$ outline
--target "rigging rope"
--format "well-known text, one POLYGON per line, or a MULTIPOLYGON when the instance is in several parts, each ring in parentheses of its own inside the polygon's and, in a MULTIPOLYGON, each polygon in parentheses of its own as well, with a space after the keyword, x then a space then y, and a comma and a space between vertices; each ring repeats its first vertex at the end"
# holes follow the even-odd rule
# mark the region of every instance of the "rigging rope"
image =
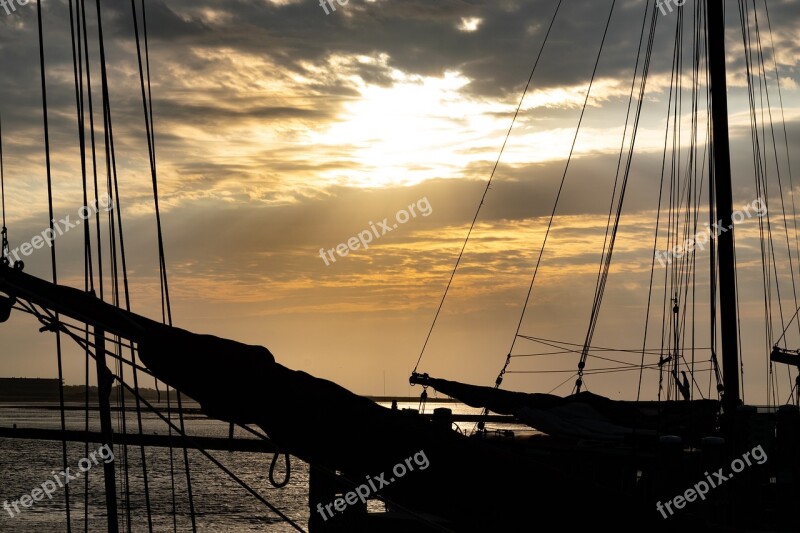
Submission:
POLYGON ((497 158, 472 221, 466 237, 439 304, 430 328, 427 334, 420 354, 412 372, 416 373, 425 351, 457 271, 485 200, 509 139, 534 75, 563 1, 559 0, 558 4, 549 25, 528 79, 497 158))
MULTIPOLYGON (((681 149, 681 124, 680 119, 682 115, 683 31, 684 9, 680 7, 676 19, 676 26, 673 51, 672 82, 674 86, 675 106, 670 108, 672 124, 671 130, 670 187, 668 226, 669 230, 668 239, 675 237, 675 244, 688 237, 688 225, 685 223, 681 232, 681 211, 683 191, 680 185, 681 149)), ((667 372, 667 376, 673 376, 675 381, 668 380, 666 398, 670 399, 679 368, 679 359, 669 353, 671 345, 677 346, 679 342, 677 315, 679 311, 678 292, 682 284, 686 258, 682 258, 679 262, 674 262, 665 271, 665 280, 663 297, 662 332, 662 351, 666 345, 667 358, 662 361, 659 377, 659 400, 663 382, 663 374, 665 363, 672 363, 672 370, 667 372)), ((669 135, 670 129, 668 116, 667 132, 669 135)), ((690 180, 686 180, 687 189, 690 180)))
MULTIPOLYGON (((683 24, 684 17, 682 6, 676 18, 676 26, 673 51, 673 59, 667 111, 667 127, 665 133, 661 164, 659 193, 653 244, 653 256, 650 267, 648 296, 640 364, 644 365, 645 348, 647 340, 653 297, 653 288, 655 276, 655 263, 662 216, 662 207, 667 166, 667 154, 670 144, 670 128, 672 132, 672 150, 667 218, 667 248, 680 233, 679 226, 678 209, 682 203, 680 190, 676 178, 680 168, 680 136, 679 121, 681 105, 681 88, 683 24), (672 129, 668 126, 672 115, 672 129)), ((661 356, 660 365, 673 361, 673 375, 677 376, 679 354, 683 351, 679 344, 679 323, 668 319, 673 313, 673 305, 668 295, 673 293, 669 290, 670 280, 674 287, 679 287, 684 277, 684 270, 689 264, 689 258, 685 258, 686 266, 682 263, 666 268, 664 274, 664 291, 662 299, 661 356), (674 343, 675 356, 664 357, 664 345, 674 343)), ((691 212, 691 173, 695 141, 693 136, 690 149, 691 159, 687 168, 686 195, 687 209, 683 233, 688 235, 691 212)), ((640 371, 637 392, 637 402, 641 397, 643 372, 640 371)), ((660 370, 658 394, 660 400, 663 387, 663 374, 660 370)), ((695 28, 700 24, 701 13, 697 12, 695 18, 695 28)), ((699 59, 696 46, 695 51, 695 73, 699 59)), ((693 91, 693 109, 696 113, 696 99, 693 91)), ((695 36, 702 35, 697 30, 695 36)), ((697 123, 693 117, 693 126, 697 123)), ((687 284, 684 292, 689 290, 687 284)), ((684 324, 686 315, 684 310, 684 324)))
POLYGON ((277 452, 273 454, 269 470, 269 480, 273 487, 278 488, 282 488, 288 485, 291 477, 291 461, 288 453, 279 453, 277 452), (278 459, 282 455, 284 455, 286 467, 284 480, 279 482, 275 480, 275 471, 278 459))
MULTIPOLYGON (((771 397, 768 390, 768 400, 777 403, 780 395, 779 384, 774 373, 774 364, 768 356, 774 344, 773 307, 776 306, 783 330, 787 329, 784 319, 782 298, 780 288, 780 276, 769 209, 769 177, 767 149, 768 145, 766 122, 769 122, 775 160, 777 183, 783 216, 795 308, 798 307, 791 246, 788 235, 788 224, 786 220, 786 207, 783 198, 783 190, 768 84, 766 77, 766 63, 764 59, 756 6, 754 1, 752 18, 747 2, 739 1, 739 11, 742 35, 745 52, 745 62, 747 78, 756 190, 767 212, 758 219, 761 249, 762 275, 764 294, 764 315, 767 326, 765 333, 766 362, 774 393, 771 397), (759 133, 759 116, 757 112, 756 91, 758 91, 761 113, 759 133), (764 116, 765 99, 769 117, 764 116), (757 88, 753 78, 758 77, 757 88), (775 294, 773 298, 773 279, 775 294)), ((793 389, 791 369, 786 366, 789 389, 793 389)))
POLYGON ((2 238, 2 248, 0 248, 0 259, 6 267, 9 263, 8 256, 8 229, 6 226, 6 176, 5 163, 3 159, 3 118, 0 114, 0 202, 2 202, 3 212, 3 226, 1 231, 0 229, 0 238, 2 238))
MULTIPOLYGON (((86 94, 89 119, 89 129, 92 163, 92 179, 95 205, 99 205, 99 190, 96 135, 94 117, 94 108, 89 50, 87 21, 85 0, 79 0, 80 8, 80 25, 83 37, 83 57, 86 73, 86 94)), ((104 284, 101 230, 101 213, 96 209, 95 218, 95 229, 97 264, 97 275, 100 300, 104 300, 104 284)), ((88 411, 89 399, 90 356, 87 350, 85 357, 85 364, 84 375, 86 388, 84 398, 86 408, 85 421, 85 430, 89 432, 89 415, 88 411)), ((88 507, 89 481, 87 476, 84 480, 84 497, 86 501, 84 508, 85 531, 88 533, 88 518, 89 514, 88 507)), ((94 281, 93 276, 89 283, 94 294, 94 281)), ((86 332, 86 339, 88 343, 88 326, 86 332)), ((88 442, 85 447, 88 449, 88 442)))
MULTIPOLYGON (((758 19, 758 12, 754 5, 753 15, 754 17, 754 27, 756 35, 757 53, 759 68, 759 84, 761 87, 761 80, 764 80, 762 93, 766 99, 766 106, 768 114, 773 151, 775 162, 775 169, 781 204, 783 227, 786 243, 787 254, 789 261, 789 270, 792 286, 792 290, 795 308, 798 307, 797 285, 795 281, 794 264, 789 236, 789 232, 786 209, 783 193, 784 189, 780 165, 778 162, 779 157, 777 149, 777 144, 774 123, 772 113, 772 103, 770 98, 769 87, 767 82, 766 63, 761 42, 761 34, 758 19)), ((783 323, 783 314, 781 308, 781 319, 783 323)), ((798 323, 798 332, 800 332, 800 323, 798 323)), ((762 114, 764 106, 761 106, 762 114)), ((763 117, 762 119, 762 131, 763 129, 763 117)), ((776 286, 777 284, 777 272, 776 274, 776 286)))
MULTIPOLYGON (((48 115, 46 73, 45 66, 42 11, 41 2, 37 2, 37 20, 42 101, 43 122, 45 149, 45 157, 48 203, 49 227, 50 235, 55 235, 54 224, 53 190, 52 183, 50 142, 48 115)), ((56 349, 59 385, 60 422, 62 433, 62 464, 65 472, 68 467, 68 460, 66 434, 66 425, 64 405, 63 364, 60 332, 56 331, 56 349)), ((54 240, 50 243, 51 259, 52 282, 58 284, 56 246, 54 240)), ((71 533, 71 519, 69 486, 65 485, 65 493, 67 528, 67 533, 71 533)))
MULTIPOLYGON (((46 309, 41 311, 37 310, 35 305, 18 300, 13 309, 32 315, 44 325, 41 331, 61 331, 67 335, 94 357, 90 349, 97 351, 97 345, 91 341, 81 338, 71 330, 82 332, 82 328, 64 321, 56 321, 53 313, 46 309)), ((188 443, 194 444, 196 448, 230 477, 299 531, 304 531, 272 505, 207 452, 189 435, 183 432, 143 397, 139 397, 143 404, 157 416, 177 431, 180 437, 186 439, 188 443)), ((375 493, 375 498, 427 525, 434 529, 446 532, 450 530, 386 497, 375 493)), ((106 355, 113 358, 119 363, 128 365, 155 378, 149 370, 126 359, 116 352, 105 350, 106 355)), ((331 475, 336 476, 344 482, 354 487, 358 484, 318 464, 317 468, 331 475)), ((270 441, 269 437, 243 424, 236 424, 241 428, 263 440, 270 441)), ((117 376, 111 375, 120 385, 134 394, 140 394, 117 376)), ((131 347, 131 343, 111 339, 111 342, 121 347, 131 347)))
POLYGON ((576 380, 576 393, 580 391, 589 348, 599 319, 599 315, 605 289, 610 271, 611 262, 617 236, 634 153, 635 144, 638 132, 652 53, 652 39, 658 17, 656 4, 649 10, 646 2, 637 52, 637 56, 631 85, 624 130, 618 158, 616 172, 609 209, 600 267, 596 284, 593 306, 590 317, 590 322, 585 338, 584 345, 578 365, 578 380, 576 380), (625 168, 612 230, 609 239, 609 230, 622 164, 622 160, 624 151, 637 77, 645 31, 648 12, 651 11, 651 22, 650 35, 641 76, 638 100, 625 168))
MULTIPOLYGON (((203 448, 189 435, 184 432, 144 398, 140 396, 140 401, 154 414, 176 431, 181 438, 194 445, 198 451, 206 457, 232 479, 263 503, 290 525, 298 531, 304 531, 300 526, 257 492, 203 448)), ((21 302, 14 308, 35 316, 45 327, 41 331, 51 331, 57 333, 64 333, 83 348, 93 347, 96 351, 97 346, 88 342, 84 343, 83 339, 71 331, 71 329, 79 329, 75 326, 71 326, 61 321, 57 314, 52 313, 45 309, 39 312, 33 304, 27 305, 21 302)), ((119 383, 120 387, 133 394, 139 393, 117 375, 112 373, 110 377, 119 383)), ((119 363, 131 365, 132 363, 117 353, 106 351, 105 353, 119 363)), ((96 358, 96 354, 90 353, 92 358, 96 358)))
MULTIPOLYGON (((763 94, 766 99, 775 166, 776 175, 781 205, 783 229, 786 240, 786 248, 789 261, 789 270, 792 287, 792 291, 795 308, 799 307, 793 257, 789 235, 789 229, 787 218, 786 207, 783 194, 784 190, 778 151, 778 145, 775 133, 775 128, 772 111, 772 104, 769 91, 769 84, 767 78, 767 67, 761 40, 761 33, 758 18, 758 10, 753 0, 753 11, 759 66, 759 87, 763 78, 763 94)), ((797 228, 796 213, 793 195, 791 173, 791 162, 787 159, 790 182, 790 193, 792 197, 792 213, 794 217, 795 240, 797 243, 797 228)), ((786 366, 789 381, 790 393, 790 402, 794 402, 794 392, 796 383, 792 381, 791 367, 786 366)), ((776 81, 780 92, 779 80, 776 61, 776 81)), ((784 319, 782 305, 779 306, 782 324, 784 319)), ((776 292, 779 288, 779 279, 776 271, 776 292)), ((781 109, 781 117, 783 117, 783 106, 781 97, 780 101, 781 109)), ((762 131, 763 127, 763 101, 762 103, 762 131)), ((798 322, 798 331, 800 334, 800 322, 798 322)), ((766 213, 768 222, 770 213, 766 213)), ((784 134, 785 130, 785 119, 784 121, 784 134)), ((787 157, 788 155, 788 143, 787 145, 787 157)), ((768 346, 768 351, 772 348, 768 346)), ((788 329, 788 325, 784 330, 788 329)))
POLYGON ((2 128, 2 117, 0 114, 0 202, 2 205, 2 228, 0 231, 0 237, 1 241, 0 248, 0 260, 4 265, 8 266, 10 262, 8 258, 9 250, 9 244, 7 236, 6 214, 5 199, 5 179, 2 128))
MULTIPOLYGON (((144 0, 141 0, 147 77, 146 79, 147 91, 145 91, 145 68, 143 64, 141 40, 135 0, 131 0, 138 67, 150 165, 157 233, 159 269, 161 289, 162 313, 162 319, 165 324, 172 326, 172 316, 161 218, 158 187, 152 103, 152 93, 150 76, 148 40, 144 0)), ((183 450, 184 467, 187 485, 187 491, 192 527, 192 531, 197 532, 195 507, 192 486, 188 450, 184 445, 183 450)), ((181 392, 176 391, 179 421, 181 430, 185 430, 181 392)))
POLYGON ((784 142, 786 154, 786 160, 789 182, 790 195, 792 204, 792 217, 794 225, 796 254, 800 263, 800 235, 797 224, 797 214, 794 196, 795 192, 793 181, 793 174, 790 154, 787 128, 784 110, 780 77, 770 15, 767 1, 764 0, 764 6, 767 20, 775 74, 776 83, 778 94, 784 138, 784 142))
MULTIPOLYGON (((502 383, 504 375, 511 361, 511 355, 516 342, 519 336, 520 331, 542 258, 557 210, 577 141, 595 80, 599 64, 616 4, 616 0, 614 0, 609 11, 604 30, 599 50, 596 58, 584 101, 563 174, 559 186, 536 263, 519 319, 504 365, 495 381, 494 389, 498 389, 502 383)), ((478 428, 483 429, 483 422, 478 422, 478 428)), ((484 408, 483 416, 488 415, 488 410, 484 408)))
MULTIPOLYGON (((76 97, 76 110, 80 152, 83 201, 84 206, 89 205, 88 200, 85 130, 83 88, 83 70, 80 16, 80 2, 73 5, 73 1, 69 0, 68 5, 70 20, 70 31, 75 93, 76 97), (77 11, 77 18, 73 11, 74 7, 77 11)), ((90 237, 90 225, 88 221, 84 226, 84 291, 93 292, 93 266, 90 237)), ((84 364, 85 385, 84 402, 85 406, 84 425, 87 437, 84 441, 84 456, 88 458, 89 450, 89 356, 87 351, 84 364)), ((84 532, 88 533, 89 521, 89 478, 87 474, 84 478, 84 532)), ((84 335, 87 341, 90 335, 88 323, 84 329, 84 335)))
MULTIPOLYGON (((102 101, 106 167, 106 193, 114 208, 109 212, 107 222, 108 232, 110 264, 111 300, 112 304, 119 307, 121 303, 119 281, 120 273, 118 252, 122 254, 121 258, 123 263, 123 276, 125 276, 125 268, 124 234, 122 230, 121 209, 119 203, 119 196, 113 126, 110 103, 109 85, 108 81, 100 0, 96 0, 96 7, 98 26, 98 36, 101 73, 102 101), (117 244, 117 226, 119 226, 119 235, 120 245, 117 244), (114 216, 114 210, 118 216, 116 222, 114 216)), ((130 527, 129 487, 127 469, 127 447, 124 442, 122 446, 125 463, 125 467, 122 490, 126 501, 126 524, 130 527)), ((124 277, 124 287, 127 295, 128 282, 124 277)), ((122 430, 126 431, 126 424, 122 418, 122 430)), ((121 401, 124 409, 124 398, 117 397, 121 401)))

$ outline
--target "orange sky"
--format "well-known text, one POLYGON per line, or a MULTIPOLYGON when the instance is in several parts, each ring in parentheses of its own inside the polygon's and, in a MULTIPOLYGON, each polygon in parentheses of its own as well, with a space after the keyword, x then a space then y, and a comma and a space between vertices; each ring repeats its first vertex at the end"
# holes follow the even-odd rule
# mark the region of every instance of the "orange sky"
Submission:
MULTIPOLYGON (((158 175, 175 325, 269 347, 281 363, 333 380, 361 394, 417 394, 407 383, 556 5, 554 1, 352 1, 327 15, 316 2, 283 0, 225 3, 184 0, 148 6, 158 175), (430 205, 430 215, 413 217, 372 243, 327 266, 319 255, 424 198, 430 205)), ((611 2, 579 0, 562 7, 420 369, 435 376, 480 384, 492 384, 509 349, 578 121, 611 2)), ((533 295, 521 331, 527 335, 581 344, 586 334, 645 5, 640 1, 618 2, 533 295)), ((615 259, 594 344, 635 350, 642 346, 677 14, 659 17, 654 52, 615 259)), ((159 301, 153 205, 129 7, 109 6, 104 15, 120 192, 134 310, 157 318, 159 301)), ((12 249, 47 227, 35 7, 0 18, 0 85, 9 226, 12 249)), ((69 32, 64 4, 44 3, 56 214, 61 218, 82 206, 69 32)), ((751 218, 738 229, 743 342, 749 401, 765 402, 765 340, 757 221, 751 218)), ((756 198, 739 15, 728 13, 729 68, 735 208, 756 198)), ((769 4, 789 142, 800 137, 800 94, 797 89, 800 35, 797 3, 769 4)), ((0 329, 0 376, 55 376, 53 342, 27 317, 16 317, 0 329)), ((510 375, 504 384, 511 389, 545 392, 569 393, 576 354, 515 359, 510 369, 559 372, 510 375)), ((83 287, 82 231, 74 230, 57 240, 60 280, 83 287)), ((635 395, 638 370, 587 377, 589 389, 615 398, 635 395)), ((689 152, 692 1, 685 12, 682 158, 689 152)), ((660 347, 664 270, 658 266, 647 346, 660 347)), ((708 347, 707 280, 698 276, 695 347, 708 347)), ((777 252, 785 321, 795 309, 785 248, 777 252)), ((50 279, 49 252, 42 248, 26 259, 26 271, 50 279)), ((83 373, 82 358, 73 348, 67 352, 66 380, 78 384, 83 373)), ((776 183, 771 193, 772 224, 783 228, 776 183)), ((767 66, 774 69, 764 11, 760 11, 767 66)), ((658 372, 645 371, 646 398, 655 396, 658 372)), ((519 340, 516 355, 554 349, 519 340)), ((639 355, 621 353, 608 357, 638 364, 639 355)), ((769 80, 777 121, 777 89, 773 71, 769 80)), ((620 366, 614 362, 590 359, 589 368, 620 366)), ((707 369, 708 351, 697 351, 698 368, 707 369)), ((696 374, 702 392, 708 391, 708 373, 696 374)), ((784 178, 788 174, 785 152, 778 161, 784 178)), ((698 265, 707 265, 708 251, 698 254, 698 265)), ((792 339, 800 344, 800 328, 793 328, 792 339)))

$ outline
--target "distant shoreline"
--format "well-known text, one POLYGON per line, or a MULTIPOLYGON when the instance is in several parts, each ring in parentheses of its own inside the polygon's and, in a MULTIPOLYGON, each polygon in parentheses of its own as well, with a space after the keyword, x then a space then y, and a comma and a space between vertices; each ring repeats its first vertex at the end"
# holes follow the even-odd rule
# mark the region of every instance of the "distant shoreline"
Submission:
MULTIPOLYGON (((57 398, 34 399, 29 397, 7 397, 0 398, 0 408, 38 406, 59 405, 61 401, 57 398), (21 405, 8 405, 10 404, 23 404, 21 405)), ((386 396, 362 396, 377 403, 390 403, 394 401, 401 403, 419 403, 419 397, 386 396)), ((150 389, 139 389, 142 397, 152 403, 166 404, 166 391, 161 391, 160 402, 157 391, 150 389)), ((65 387, 65 402, 70 404, 81 403, 85 402, 85 390, 66 392, 69 387, 65 387)), ((457 399, 450 398, 428 398, 426 403, 460 403, 457 399)), ((97 405, 97 393, 95 387, 90 387, 89 405, 97 405)), ((134 397, 126 391, 125 398, 126 402, 135 401, 134 397)), ((185 400, 193 401, 187 397, 185 400)), ((117 395, 112 394, 112 399, 117 395)))

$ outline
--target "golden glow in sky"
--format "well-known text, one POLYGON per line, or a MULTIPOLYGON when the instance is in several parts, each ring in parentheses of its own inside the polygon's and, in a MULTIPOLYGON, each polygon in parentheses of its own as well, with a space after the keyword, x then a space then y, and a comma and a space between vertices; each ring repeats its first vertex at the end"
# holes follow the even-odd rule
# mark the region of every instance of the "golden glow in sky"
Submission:
MULTIPOLYGON (((549 22, 539 2, 486 2, 455 9, 450 3, 403 1, 351 2, 326 15, 316 2, 277 0, 225 4, 178 0, 152 13, 150 53, 160 195, 177 316, 183 326, 269 346, 283 362, 338 381, 361 392, 375 392, 376 375, 390 375, 389 393, 405 394, 408 366, 415 360, 498 155, 549 22), (372 246, 328 267, 319 260, 318 249, 331 247, 424 196, 431 200, 433 215, 407 223, 372 246)), ((631 126, 626 120, 644 3, 634 0, 618 7, 577 138, 576 132, 608 9, 606 3, 565 3, 510 136, 425 360, 431 373, 475 383, 492 382, 508 348, 574 140, 574 150, 523 332, 581 343, 591 305, 621 148, 629 146, 631 126)), ((662 171, 667 183, 686 174, 691 136, 691 46, 685 42, 681 116, 668 116, 676 17, 660 18, 620 235, 597 344, 634 346, 641 340, 662 171), (675 119, 680 125, 679 157, 662 157, 675 119)), ((47 223, 40 108, 35 37, 32 10, 20 11, 2 44, 0 89, 12 248, 47 223)), ((108 36, 109 72, 122 211, 128 229, 135 309, 158 315, 158 279, 153 242, 153 204, 134 44, 127 29, 108 36)), ((57 213, 73 212, 82 201, 68 33, 52 31, 46 36, 57 213)), ((737 202, 751 202, 753 166, 747 93, 736 33, 730 32, 729 75, 737 202)), ((799 115, 796 7, 780 4, 772 16, 782 82, 783 114, 779 114, 776 83, 770 78, 772 115, 786 119, 789 135, 796 133, 799 115)), ((59 242, 63 280, 82 287, 82 235, 78 232, 59 242)), ((742 228, 742 276, 760 276, 756 225, 742 228)), ((34 375, 48 367, 44 344, 31 359, 15 359, 12 375, 34 375)), ((563 377, 513 376, 512 389, 549 390, 563 377)), ((30 271, 47 278, 49 257, 41 253, 28 261, 30 271)), ((560 368, 568 363, 525 361, 533 368, 560 368)), ((54 26, 67 20, 55 5, 47 21, 54 26)), ((13 347, 37 342, 14 332, 13 347)), ((705 143, 706 122, 700 118, 697 142, 705 143)), ((759 294, 744 292, 748 302, 759 302, 759 294)))

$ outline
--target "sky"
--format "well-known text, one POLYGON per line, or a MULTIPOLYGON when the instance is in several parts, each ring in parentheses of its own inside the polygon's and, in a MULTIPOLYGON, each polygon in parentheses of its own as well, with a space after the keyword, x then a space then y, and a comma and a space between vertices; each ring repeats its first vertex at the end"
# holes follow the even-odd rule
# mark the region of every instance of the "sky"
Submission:
MULTIPOLYGON (((359 394, 417 395, 408 383, 557 6, 556 0, 350 0, 342 4, 300 0, 145 0, 160 207, 174 325, 268 347, 281 364, 335 381, 359 394)), ((523 335, 581 345, 586 337, 621 148, 631 143, 626 118, 643 25, 657 18, 648 78, 612 266, 592 345, 630 350, 588 359, 587 370, 626 367, 624 371, 586 375, 587 389, 614 398, 635 398, 643 343, 648 364, 657 363, 662 336, 666 268, 652 262, 660 192, 669 197, 669 174, 684 176, 690 164, 692 26, 695 2, 661 13, 642 0, 567 0, 561 5, 418 369, 434 376, 483 385, 493 385, 518 330, 523 335), (683 42, 680 159, 662 182, 674 49, 683 42), (519 320, 556 198, 558 204, 524 316, 519 320)), ((775 259, 770 286, 772 329, 765 327, 765 299, 758 217, 748 217, 736 228, 745 400, 766 403, 767 351, 787 325, 786 346, 800 349, 800 325, 789 320, 797 307, 789 258, 800 264, 794 227, 789 167, 800 170, 800 154, 792 150, 800 136, 800 1, 769 0, 769 22, 763 0, 748 1, 753 40, 756 14, 767 79, 757 94, 762 140, 775 259)), ((101 2, 121 213, 133 311, 160 318, 155 214, 132 13, 128 2, 101 2)), ((0 10, 0 105, 9 238, 14 249, 48 227, 47 197, 36 3, 0 10)), ((55 217, 76 216, 83 203, 68 2, 52 0, 42 4, 55 217)), ((727 1, 726 34, 735 210, 758 199, 739 3, 727 1)), ((513 390, 570 394, 579 355, 519 337, 513 354, 563 353, 513 358, 503 386, 513 390)), ((56 377, 54 342, 27 316, 15 316, 0 328, 0 376, 56 377)), ((686 326, 681 344, 696 347, 695 397, 709 396, 708 252, 698 251, 696 289, 680 302, 696 326, 686 326)), ((73 229, 56 238, 59 282, 83 288, 83 230, 73 229)), ((96 3, 86 7, 100 177, 104 181, 96 3)), ((25 256, 26 272, 52 280, 48 247, 25 256)), ((72 385, 82 382, 84 356, 70 347, 65 352, 65 380, 72 385)), ((657 398, 659 372, 649 368, 643 374, 643 399, 657 398)), ((781 402, 789 395, 790 375, 777 368, 781 402)), ((703 158, 706 124, 701 113, 698 154, 703 158)), ((668 248, 662 219, 656 249, 668 248)))

